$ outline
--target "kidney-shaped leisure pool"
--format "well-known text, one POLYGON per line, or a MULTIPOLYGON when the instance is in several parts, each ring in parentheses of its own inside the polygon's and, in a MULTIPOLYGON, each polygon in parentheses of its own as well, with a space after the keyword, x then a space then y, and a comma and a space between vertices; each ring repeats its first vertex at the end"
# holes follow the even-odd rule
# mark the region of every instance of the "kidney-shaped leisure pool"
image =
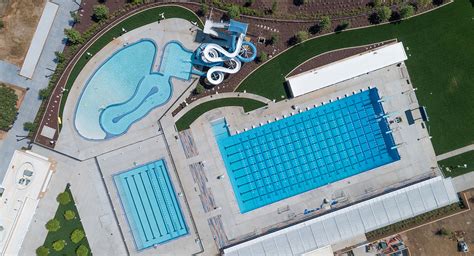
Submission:
POLYGON ((155 108, 164 104, 170 99, 173 90, 171 81, 171 77, 189 81, 192 68, 191 57, 193 52, 184 48, 179 42, 173 41, 166 44, 161 60, 159 72, 154 72, 153 67, 158 48, 153 41, 146 39, 129 45, 117 51, 103 63, 88 79, 78 102, 76 109, 74 123, 79 134, 86 139, 97 140, 107 139, 124 134, 133 124, 145 116, 155 108))

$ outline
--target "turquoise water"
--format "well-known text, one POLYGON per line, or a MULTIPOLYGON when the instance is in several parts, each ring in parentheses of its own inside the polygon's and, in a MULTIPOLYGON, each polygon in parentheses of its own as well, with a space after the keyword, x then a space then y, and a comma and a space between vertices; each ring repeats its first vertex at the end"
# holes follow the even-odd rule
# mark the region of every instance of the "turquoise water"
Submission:
POLYGON ((241 213, 247 212, 284 199, 384 165, 401 159, 396 149, 391 149, 395 144, 387 122, 381 116, 385 114, 382 105, 377 102, 380 98, 375 88, 330 103, 239 134, 230 136, 224 119, 212 123, 214 133, 232 185, 241 213))
POLYGON ((182 236, 188 234, 188 230, 184 219, 164 161, 158 160, 119 174, 113 177, 124 209, 138 250, 157 245, 182 236))
POLYGON ((75 126, 78 132, 85 138, 97 140, 118 136, 126 132, 132 124, 144 117, 153 109, 166 103, 172 95, 172 88, 171 77, 186 80, 190 78, 192 67, 191 60, 192 52, 185 49, 177 42, 170 42, 165 46, 160 63, 160 68, 157 72, 153 70, 157 48, 152 40, 142 40, 136 43, 129 45, 117 51, 94 72, 87 82, 76 109, 75 126))

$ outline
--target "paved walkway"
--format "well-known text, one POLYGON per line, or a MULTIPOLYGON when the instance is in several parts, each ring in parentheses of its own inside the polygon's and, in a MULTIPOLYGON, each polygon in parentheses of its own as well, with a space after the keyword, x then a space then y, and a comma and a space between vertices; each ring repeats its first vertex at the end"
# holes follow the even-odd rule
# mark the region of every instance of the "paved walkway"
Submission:
POLYGON ((15 149, 19 149, 27 146, 27 139, 18 141, 16 136, 28 135, 23 129, 23 123, 29 121, 33 121, 42 102, 38 98, 38 91, 48 85, 49 78, 56 66, 54 51, 63 51, 64 45, 64 28, 69 27, 71 18, 70 11, 77 9, 78 5, 74 1, 66 0, 57 0, 53 1, 59 5, 59 9, 50 31, 44 48, 32 79, 28 80, 18 75, 20 68, 16 66, 0 60, 0 82, 4 82, 16 85, 25 88, 29 88, 26 94, 18 115, 17 119, 5 139, 0 141, 0 180, 2 180, 5 174, 5 171, 13 154, 15 149))
POLYGON ((469 189, 474 188, 474 172, 470 172, 453 178, 453 184, 457 192, 459 192, 464 191, 469 189))
POLYGON ((474 144, 473 144, 463 147, 457 149, 443 154, 437 156, 437 160, 440 161, 449 158, 474 150, 474 144))
POLYGON ((177 120, 180 118, 189 111, 198 105, 199 105, 206 102, 218 99, 229 98, 235 98, 237 97, 251 99, 262 102, 266 104, 268 104, 272 102, 271 100, 262 96, 250 93, 236 92, 229 92, 227 93, 222 93, 208 96, 194 101, 174 116, 175 120, 177 120))

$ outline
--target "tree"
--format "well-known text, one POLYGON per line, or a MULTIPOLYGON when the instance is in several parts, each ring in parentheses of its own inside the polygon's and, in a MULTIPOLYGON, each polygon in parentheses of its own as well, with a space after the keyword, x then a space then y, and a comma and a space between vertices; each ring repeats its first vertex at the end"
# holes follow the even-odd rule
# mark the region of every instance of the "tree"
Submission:
POLYGON ((323 31, 328 30, 331 26, 331 20, 329 16, 325 16, 321 17, 321 19, 319 23, 320 30, 323 31))
POLYGON ((272 14, 275 14, 277 12, 278 8, 278 2, 274 0, 272 4, 271 11, 272 14))
POLYGON ((196 87, 194 91, 194 93, 198 95, 199 94, 204 93, 205 89, 203 85, 199 83, 196 87))
POLYGON ((79 31, 78 31, 73 28, 69 29, 65 29, 64 32, 67 38, 69 43, 74 44, 72 45, 83 43, 83 39, 82 36, 79 31))
POLYGON ((392 11, 390 8, 386 6, 381 6, 383 7, 378 8, 377 13, 382 22, 386 21, 391 17, 392 11))
POLYGON ((79 256, 85 256, 89 255, 89 249, 84 245, 80 245, 76 251, 76 255, 79 256))
POLYGON ((301 5, 305 4, 306 1, 304 0, 293 0, 294 5, 300 6, 301 5))
POLYGON ((17 114, 17 110, 16 106, 18 99, 18 97, 13 89, 6 86, 0 83, 0 130, 7 131, 11 128, 16 118, 17 114))
POLYGON ((57 196, 57 198, 56 199, 58 203, 62 204, 60 205, 65 205, 70 203, 71 202, 71 198, 69 193, 66 191, 61 193, 57 196))
POLYGON ((411 5, 404 5, 400 10, 400 17, 403 19, 410 17, 414 15, 415 11, 414 7, 411 5))
POLYGON ((309 37, 309 36, 308 32, 304 31, 299 31, 298 33, 297 31, 296 38, 296 43, 300 43, 308 39, 309 37))
POLYGON ((41 246, 37 248, 36 251, 36 255, 39 256, 45 256, 49 255, 49 250, 48 248, 44 246, 41 246))
POLYGON ((74 211, 70 210, 66 210, 68 211, 65 211, 64 216, 65 219, 69 221, 70 220, 74 219, 76 215, 74 211))
POLYGON ((84 237, 85 235, 83 230, 79 229, 75 229, 71 234, 70 238, 72 242, 76 244, 80 242, 84 237))
POLYGON ((64 240, 58 240, 54 242, 53 242, 52 246, 54 250, 59 252, 59 251, 63 250, 66 245, 66 241, 64 240))
POLYGON ((278 44, 280 40, 279 34, 275 33, 274 32, 271 36, 270 40, 270 44, 273 45, 278 44))
POLYGON ((143 0, 130 0, 130 2, 132 5, 136 5, 144 3, 143 2, 143 0))
POLYGON ((26 131, 31 132, 35 130, 36 129, 36 125, 34 123, 30 122, 25 122, 23 125, 23 129, 26 131))
POLYGON ((50 220, 46 223, 46 225, 45 226, 47 230, 51 232, 55 232, 61 228, 59 220, 58 220, 54 218, 50 220))
POLYGON ((100 5, 94 5, 93 8, 93 17, 95 21, 99 21, 107 19, 109 14, 109 10, 108 7, 102 4, 98 4, 100 5))
POLYGON ((239 6, 235 5, 231 5, 227 10, 227 15, 228 13, 229 18, 234 19, 239 18, 240 16, 240 10, 239 6))
POLYGON ((54 52, 56 59, 55 59, 57 63, 63 63, 65 61, 65 57, 63 52, 55 51, 57 52, 54 52))
POLYGON ((266 52, 262 51, 259 56, 258 58, 258 62, 262 63, 268 60, 268 54, 266 52))

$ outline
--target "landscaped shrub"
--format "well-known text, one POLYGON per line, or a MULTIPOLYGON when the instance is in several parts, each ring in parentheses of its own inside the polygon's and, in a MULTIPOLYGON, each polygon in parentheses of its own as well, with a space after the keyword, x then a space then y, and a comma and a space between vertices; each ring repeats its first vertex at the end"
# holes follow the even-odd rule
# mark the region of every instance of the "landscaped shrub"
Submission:
POLYGON ((406 5, 401 8, 399 14, 400 12, 400 17, 403 19, 410 17, 414 15, 415 11, 414 7, 411 5, 406 5))
POLYGON ((75 212, 71 210, 67 210, 66 212, 65 210, 64 217, 65 219, 69 221, 69 220, 73 220, 75 217, 76 216, 75 212))
POLYGON ((45 226, 48 231, 53 232, 54 232, 60 229, 61 227, 59 220, 58 220, 54 218, 50 220, 46 223, 46 225, 45 226))
POLYGON ((203 85, 199 83, 194 90, 194 92, 197 96, 198 95, 204 92, 205 90, 204 86, 203 85))
POLYGON ((272 14, 276 14, 278 10, 278 2, 274 0, 272 4, 271 11, 272 14))
POLYGON ((25 122, 23 125, 23 129, 26 131, 31 132, 35 130, 36 128, 36 124, 31 122, 25 122))
POLYGON ((254 0, 245 0, 245 7, 249 7, 253 5, 252 4, 256 1, 254 0))
POLYGON ((392 11, 389 7, 385 6, 383 6, 377 9, 377 13, 379 17, 382 22, 387 21, 391 17, 392 11))
POLYGON ((84 245, 80 245, 76 251, 76 255, 79 256, 85 256, 89 255, 89 249, 84 245))
POLYGON ((65 29, 64 32, 67 38, 69 43, 73 45, 80 44, 84 42, 84 40, 82 37, 80 32, 72 28, 70 29, 65 29))
POLYGON ((72 242, 76 244, 80 242, 84 237, 85 235, 83 230, 79 229, 75 229, 71 234, 70 238, 72 242))
POLYGON ((0 83, 0 130, 7 131, 10 129, 16 118, 17 114, 16 103, 17 105, 18 98, 14 90, 0 83))
POLYGON ((57 51, 56 50, 55 55, 56 59, 54 60, 58 63, 62 63, 66 60, 65 59, 64 53, 57 51))
POLYGON ((439 229, 436 233, 437 235, 442 236, 450 236, 451 234, 451 232, 447 229, 443 227, 444 228, 439 229))
POLYGON ((229 18, 234 19, 239 18, 240 16, 240 10, 239 6, 235 5, 233 5, 229 7, 227 11, 229 18))
POLYGON ((71 10, 70 15, 72 19, 74 24, 79 23, 80 23, 80 16, 77 11, 72 11, 71 10))
POLYGON ((258 62, 262 63, 267 61, 268 59, 268 54, 266 52, 262 51, 258 57, 258 62))
POLYGON ((304 0, 293 0, 293 3, 298 6, 305 4, 306 1, 304 0))
POLYGON ((59 252, 59 251, 63 250, 66 245, 66 241, 64 240, 58 240, 54 242, 53 242, 52 246, 54 250, 59 252))
POLYGON ((37 248, 36 251, 36 255, 39 256, 45 256, 49 255, 49 250, 48 248, 44 246, 41 246, 37 248))
POLYGON ((323 31, 328 30, 331 26, 331 20, 329 16, 325 16, 321 17, 321 19, 319 23, 320 30, 323 31))
POLYGON ((349 21, 342 21, 344 22, 340 22, 342 23, 340 24, 335 28, 335 32, 340 32, 344 30, 349 28, 351 24, 350 23, 349 21))
POLYGON ((308 39, 309 37, 309 36, 308 32, 304 31, 299 31, 298 33, 297 31, 296 38, 296 42, 299 43, 300 43, 308 39))
POLYGON ((274 32, 271 36, 269 43, 272 45, 275 45, 279 43, 280 39, 280 38, 279 34, 275 33, 274 32))
POLYGON ((102 4, 98 4, 100 5, 94 5, 93 8, 93 16, 94 20, 99 22, 100 21, 108 19, 109 11, 108 7, 102 4))
POLYGON ((65 192, 60 193, 57 197, 56 199, 58 203, 63 204, 61 205, 65 205, 71 202, 71 198, 69 193, 65 191, 65 192))
POLYGON ((4 24, 3 20, 0 19, 0 30, 4 28, 4 24))

